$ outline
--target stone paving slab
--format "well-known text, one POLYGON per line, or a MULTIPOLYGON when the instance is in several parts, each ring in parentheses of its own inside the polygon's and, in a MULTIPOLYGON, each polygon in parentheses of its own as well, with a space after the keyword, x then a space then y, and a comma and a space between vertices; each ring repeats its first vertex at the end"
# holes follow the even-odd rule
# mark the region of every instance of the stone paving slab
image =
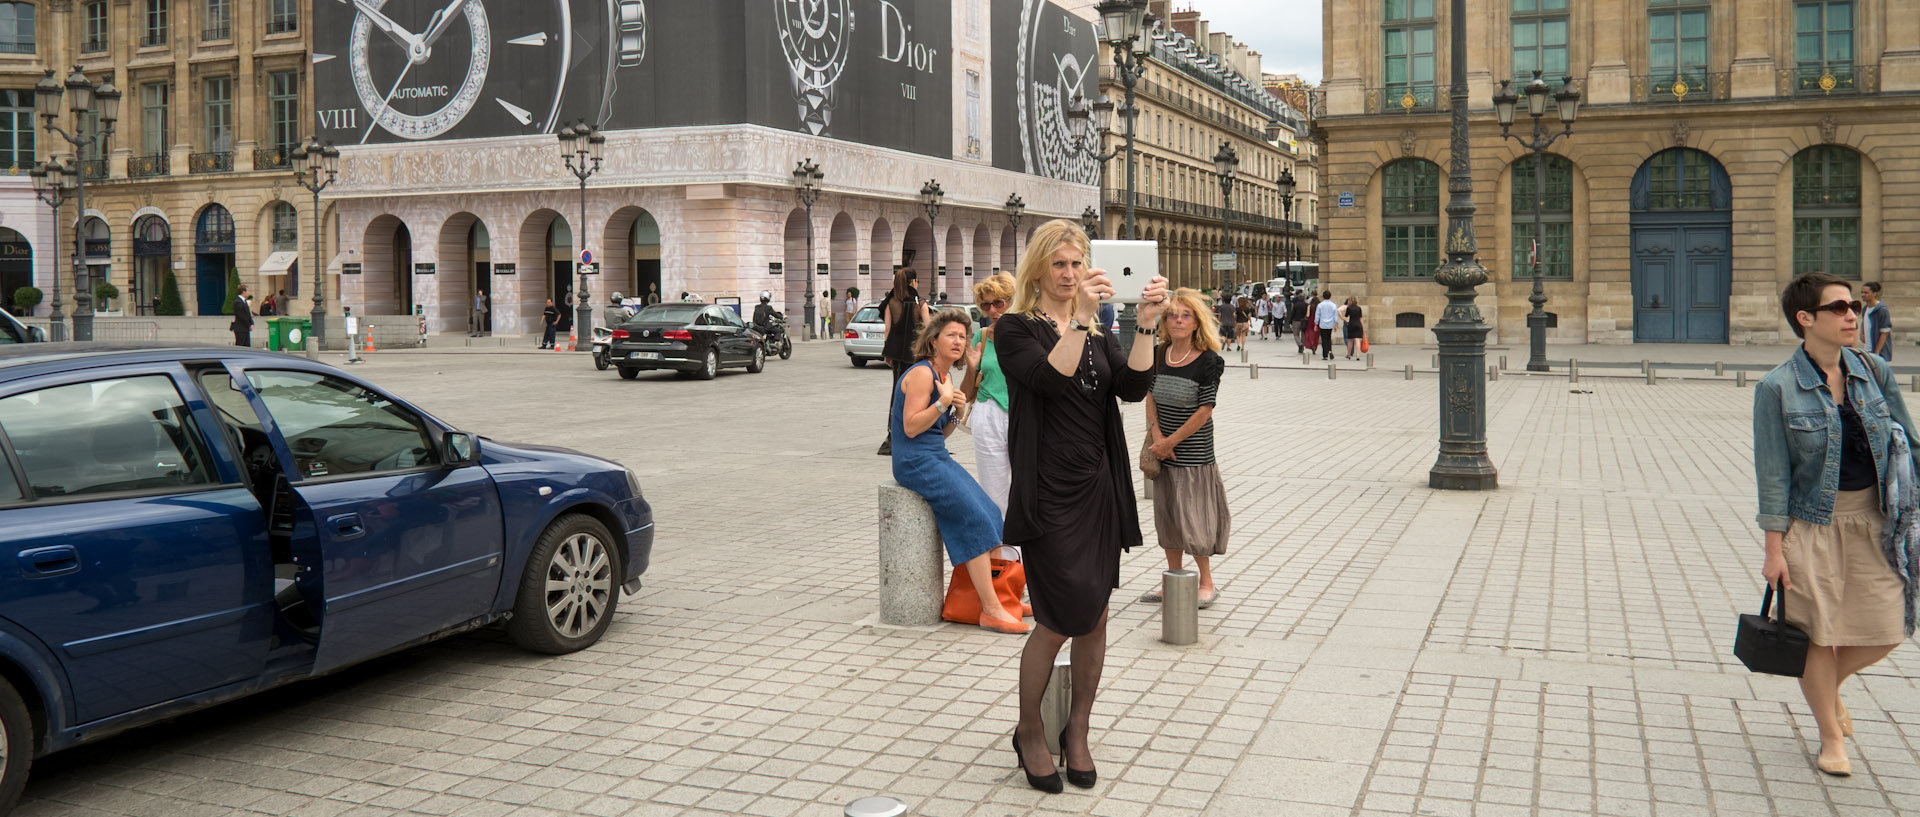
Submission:
MULTIPOLYGON (((1559 382, 1509 377, 1488 385, 1490 446, 1503 488, 1483 494, 1434 493, 1424 483, 1435 453, 1434 384, 1387 373, 1229 372, 1217 416, 1222 469, 1237 525, 1231 552, 1214 563, 1225 590, 1190 647, 1160 644, 1157 606, 1137 602, 1166 564, 1152 544, 1125 557, 1094 733, 1099 786, 1046 797, 1025 787, 1008 749, 1019 639, 953 624, 921 629, 874 628, 874 493, 888 462, 872 455, 884 428, 887 375, 848 367, 836 348, 817 342, 756 376, 732 372, 705 383, 659 374, 627 383, 577 357, 385 354, 354 370, 461 425, 496 437, 562 444, 623 460, 639 473, 660 520, 655 565, 598 647, 565 657, 530 656, 492 632, 470 634, 43 760, 18 815, 831 815, 860 795, 892 793, 923 815, 1378 815, 1382 814, 1865 815, 1920 813, 1920 696, 1905 648, 1846 691, 1860 731, 1853 778, 1837 782, 1811 770, 1812 726, 1792 682, 1747 675, 1729 655, 1734 616, 1756 604, 1758 557, 1747 436, 1750 393, 1727 383, 1559 382)), ((949 444, 968 463, 971 439, 959 434, 949 444)))

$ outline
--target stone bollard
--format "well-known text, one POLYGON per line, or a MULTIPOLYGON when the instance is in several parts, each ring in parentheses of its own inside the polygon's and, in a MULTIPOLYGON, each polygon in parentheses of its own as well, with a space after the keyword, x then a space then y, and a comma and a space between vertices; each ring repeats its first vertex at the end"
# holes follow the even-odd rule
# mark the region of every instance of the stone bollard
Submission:
POLYGON ((1489 366, 1488 369, 1487 378, 1489 382, 1498 382, 1500 369, 1496 366, 1489 366))
POLYGON ((1714 365, 1714 373, 1716 377, 1724 375, 1724 362, 1720 361, 1716 361, 1714 365))
POLYGON ((1302 348, 1301 355, 1302 365, 1309 365, 1310 359, 1311 351, 1302 348))
POLYGON ((1507 359, 1507 355, 1501 355, 1499 358, 1498 367, 1500 370, 1504 370, 1508 368, 1507 359))
POLYGON ((1256 364, 1250 364, 1249 367, 1250 379, 1257 380, 1259 377, 1259 366, 1256 364))
POLYGON ((1373 353, 1369 352, 1365 354, 1365 360, 1366 368, 1369 372, 1374 369, 1374 358, 1373 353))
POLYGON ((318 357, 318 344, 316 339, 309 333, 306 337, 304 342, 305 354, 308 360, 313 361, 317 361, 318 357))
POLYGON ((1410 381, 1414 379, 1414 368, 1413 364, 1406 364, 1404 371, 1405 380, 1410 381))
POLYGON ((945 557, 932 509, 917 493, 889 480, 879 485, 879 590, 880 618, 883 623, 898 626, 930 626, 940 623, 946 582, 945 557))
POLYGON ((1569 374, 1569 383, 1578 383, 1577 363, 1577 359, 1570 359, 1568 368, 1569 374))
POLYGON ((1649 363, 1645 363, 1645 369, 1646 381, 1647 385, 1654 385, 1657 379, 1655 367, 1649 363))
POLYGON ((1744 370, 1736 372, 1736 383, 1737 387, 1744 388, 1747 384, 1747 373, 1744 370))
POLYGON ((1054 754, 1060 754, 1059 736, 1067 721, 1070 713, 1071 692, 1072 688, 1070 650, 1063 650, 1055 656, 1047 685, 1042 694, 1041 708, 1043 731, 1049 751, 1054 754))
POLYGON ((1647 373, 1651 368, 1651 364, 1650 360, 1643 359, 1642 364, 1642 370, 1643 374, 1647 373))
POLYGON ((1184 570, 1167 570, 1163 572, 1162 631, 1161 641, 1175 645, 1194 644, 1197 640, 1197 622, 1199 577, 1197 571, 1184 570))
POLYGON ((1328 380, 1333 380, 1337 379, 1337 365, 1332 363, 1327 364, 1328 380))
POLYGON ((1240 350, 1240 361, 1245 364, 1249 359, 1249 351, 1243 345, 1240 350))

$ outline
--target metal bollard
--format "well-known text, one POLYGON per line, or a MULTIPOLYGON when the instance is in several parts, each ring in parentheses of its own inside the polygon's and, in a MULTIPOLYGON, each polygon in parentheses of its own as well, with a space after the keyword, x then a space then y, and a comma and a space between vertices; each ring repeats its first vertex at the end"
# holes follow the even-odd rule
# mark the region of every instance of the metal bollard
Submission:
POLYGON ((1487 372, 1487 378, 1489 382, 1497 382, 1499 379, 1499 375, 1500 369, 1496 366, 1489 366, 1487 372))
POLYGON ((1369 352, 1365 354, 1366 369, 1370 371, 1374 369, 1374 360, 1373 353, 1369 352))
POLYGON ((1655 367, 1648 363, 1645 368, 1646 381, 1647 385, 1654 385, 1657 379, 1656 374, 1655 367))
POLYGON ((1311 351, 1303 349, 1301 352, 1302 365, 1309 365, 1310 360, 1311 351))
POLYGON ((932 509, 919 494, 888 479, 879 485, 879 531, 878 552, 880 621, 897 626, 927 626, 940 624, 947 577, 944 554, 932 509))
POLYGON ((1240 359, 1243 364, 1249 361, 1249 352, 1243 345, 1240 350, 1240 359))
POLYGON ((1197 640, 1198 587, 1199 581, 1198 572, 1183 569, 1163 571, 1162 632, 1161 640, 1166 643, 1176 645, 1194 644, 1197 640))
POLYGON ((305 339, 305 354, 308 360, 318 361, 318 344, 316 339, 309 333, 305 339))
POLYGON ((1569 373, 1569 383, 1578 383, 1577 359, 1570 359, 1568 367, 1569 373))
POLYGON ((1329 381, 1337 379, 1337 365, 1332 363, 1328 363, 1327 368, 1329 381))
POLYGON ((1250 364, 1249 367, 1250 379, 1257 380, 1259 377, 1259 366, 1256 364, 1250 364))
POLYGON ((1716 377, 1724 375, 1724 362, 1720 361, 1716 361, 1714 367, 1714 373, 1716 377))
POLYGON ((1507 357, 1506 355, 1500 355, 1498 361, 1498 367, 1500 370, 1504 370, 1508 368, 1507 357))
POLYGON ((1651 369, 1651 364, 1650 360, 1643 359, 1642 364, 1642 370, 1643 374, 1647 373, 1651 369))
POLYGON ((1747 372, 1743 371, 1736 372, 1736 383, 1737 387, 1744 388, 1747 384, 1747 372))
POLYGON ((1411 364, 1407 364, 1404 369, 1405 379, 1409 381, 1413 380, 1414 374, 1414 366, 1411 364))
POLYGON ((1047 685, 1042 694, 1041 708, 1043 731, 1049 751, 1055 754, 1060 753, 1059 736, 1067 721, 1070 711, 1072 681, 1070 651, 1064 649, 1055 656, 1047 685))

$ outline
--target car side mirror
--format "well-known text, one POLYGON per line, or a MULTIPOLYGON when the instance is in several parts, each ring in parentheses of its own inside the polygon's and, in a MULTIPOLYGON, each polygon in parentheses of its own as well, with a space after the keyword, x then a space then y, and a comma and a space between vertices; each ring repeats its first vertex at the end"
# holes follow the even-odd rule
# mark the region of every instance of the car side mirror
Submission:
POLYGON ((479 440, 473 433, 454 431, 444 433, 442 445, 443 449, 443 461, 449 466, 461 466, 478 464, 481 458, 479 440))
POLYGON ((48 342, 47 332, 43 327, 33 326, 28 329, 33 342, 48 342))

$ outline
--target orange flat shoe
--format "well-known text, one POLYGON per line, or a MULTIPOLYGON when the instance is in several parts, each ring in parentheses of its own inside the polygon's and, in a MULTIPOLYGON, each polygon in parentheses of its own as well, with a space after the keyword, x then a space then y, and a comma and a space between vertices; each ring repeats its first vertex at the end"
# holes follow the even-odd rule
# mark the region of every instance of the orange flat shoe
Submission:
POLYGON ((1029 632, 1030 626, 1023 622, 1011 619, 993 617, 983 613, 979 620, 979 627, 993 631, 1010 634, 1024 634, 1029 632))

